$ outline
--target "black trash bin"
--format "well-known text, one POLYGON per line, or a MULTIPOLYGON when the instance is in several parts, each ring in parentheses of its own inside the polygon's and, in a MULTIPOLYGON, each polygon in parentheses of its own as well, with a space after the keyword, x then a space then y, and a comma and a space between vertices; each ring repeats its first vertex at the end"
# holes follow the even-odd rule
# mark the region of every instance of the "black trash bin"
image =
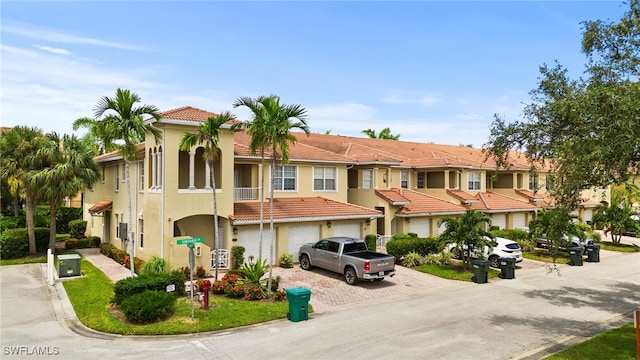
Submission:
POLYGON ((598 244, 592 244, 587 246, 587 261, 590 262, 599 262, 599 257, 600 245, 598 244))
POLYGON ((488 279, 488 269, 491 263, 487 260, 475 259, 472 262, 472 266, 474 270, 474 276, 472 277, 472 281, 479 284, 487 283, 488 279))
POLYGON ((514 258, 502 257, 504 258, 500 258, 500 266, 501 274, 498 276, 503 279, 514 279, 515 277, 515 267, 516 259, 514 258))
POLYGON ((308 306, 311 294, 311 290, 303 287, 297 288, 286 289, 287 298, 289 305, 289 312, 287 315, 288 319, 294 322, 298 322, 304 320, 308 320, 308 306))
POLYGON ((583 254, 583 250, 584 251, 582 247, 573 247, 568 249, 570 257, 570 260, 569 265, 574 266, 582 266, 583 264, 582 258, 583 254))

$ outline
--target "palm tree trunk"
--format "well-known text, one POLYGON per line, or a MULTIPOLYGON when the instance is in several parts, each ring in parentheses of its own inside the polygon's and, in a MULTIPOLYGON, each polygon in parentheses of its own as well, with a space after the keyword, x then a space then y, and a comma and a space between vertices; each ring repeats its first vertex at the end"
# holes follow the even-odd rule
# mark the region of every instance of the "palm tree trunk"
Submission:
POLYGON ((56 250, 55 246, 56 240, 57 219, 56 221, 58 206, 57 204, 50 204, 50 228, 49 245, 49 249, 53 252, 51 253, 55 254, 56 250))
POLYGON ((128 235, 129 240, 130 244, 130 252, 129 256, 130 264, 131 276, 135 276, 134 259, 135 245, 133 229, 132 199, 131 190, 129 171, 129 160, 125 160, 125 177, 127 185, 128 209, 129 214, 128 235))
POLYGON ((270 249, 269 260, 270 258, 269 267, 269 274, 267 288, 267 297, 269 297, 271 292, 272 278, 272 270, 274 261, 274 244, 275 240, 274 223, 274 178, 275 174, 276 154, 275 147, 273 150, 273 156, 271 172, 270 198, 270 230, 271 234, 270 245, 270 249))
POLYGON ((18 196, 16 195, 17 196, 13 196, 13 205, 14 217, 16 217, 16 218, 20 216, 19 208, 20 202, 18 196))
POLYGON ((35 208, 35 197, 32 191, 29 187, 25 187, 26 216, 26 221, 28 232, 29 250, 29 254, 34 255, 37 251, 36 247, 35 228, 34 220, 35 208))
POLYGON ((263 234, 263 230, 264 226, 263 222, 264 218, 264 211, 265 187, 264 183, 265 179, 265 162, 264 147, 261 152, 261 167, 262 165, 261 174, 261 196, 259 214, 260 221, 259 228, 259 254, 258 261, 262 261, 263 234))
POLYGON ((218 243, 219 236, 218 223, 217 201, 216 190, 216 186, 214 166, 212 159, 209 160, 211 176, 212 180, 213 192, 213 204, 214 226, 214 244, 215 260, 214 258, 215 264, 215 280, 218 281, 218 267, 219 262, 218 243))

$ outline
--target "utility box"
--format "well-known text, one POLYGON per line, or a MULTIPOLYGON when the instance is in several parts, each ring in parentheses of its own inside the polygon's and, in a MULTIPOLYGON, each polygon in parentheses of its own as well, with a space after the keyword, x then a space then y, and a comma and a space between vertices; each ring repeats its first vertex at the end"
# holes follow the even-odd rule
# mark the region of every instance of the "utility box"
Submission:
POLYGON ((57 270, 59 278, 77 276, 81 276, 80 267, 81 259, 80 255, 76 254, 66 254, 64 255, 59 255, 57 258, 57 270))

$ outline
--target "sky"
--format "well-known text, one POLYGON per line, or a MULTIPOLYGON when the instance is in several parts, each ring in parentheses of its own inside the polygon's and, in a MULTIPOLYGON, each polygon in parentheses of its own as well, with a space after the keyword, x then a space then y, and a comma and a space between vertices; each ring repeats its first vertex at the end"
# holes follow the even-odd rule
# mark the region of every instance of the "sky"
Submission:
POLYGON ((405 141, 482 147, 489 139, 489 129, 496 113, 508 121, 522 120, 523 105, 531 101, 529 92, 537 86, 540 65, 560 63, 575 77, 582 75, 586 58, 581 52, 582 20, 619 20, 626 9, 621 1, 350 1, 232 1, 106 1, 2 1, 0 5, 0 126, 26 125, 50 132, 83 135, 86 130, 73 131, 72 122, 81 117, 93 117, 93 109, 102 96, 114 97, 117 88, 128 89, 140 95, 142 102, 166 111, 187 105, 213 112, 232 111, 240 120, 252 120, 248 110, 231 106, 241 96, 279 95, 283 104, 299 104, 307 110, 310 132, 364 137, 363 129, 379 131, 387 127, 405 141))

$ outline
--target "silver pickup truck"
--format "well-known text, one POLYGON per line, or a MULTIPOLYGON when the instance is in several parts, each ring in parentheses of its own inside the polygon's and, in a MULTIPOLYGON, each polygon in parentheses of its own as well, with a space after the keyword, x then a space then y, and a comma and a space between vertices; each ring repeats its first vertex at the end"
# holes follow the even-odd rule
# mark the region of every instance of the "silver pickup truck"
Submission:
POLYGON ((364 240, 347 237, 331 237, 319 241, 315 243, 304 244, 299 250, 299 260, 301 268, 305 270, 310 270, 313 266, 342 274, 347 284, 352 285, 357 284, 359 280, 372 280, 379 281, 383 280, 385 276, 393 277, 395 274, 395 257, 390 255, 369 251, 364 240))

